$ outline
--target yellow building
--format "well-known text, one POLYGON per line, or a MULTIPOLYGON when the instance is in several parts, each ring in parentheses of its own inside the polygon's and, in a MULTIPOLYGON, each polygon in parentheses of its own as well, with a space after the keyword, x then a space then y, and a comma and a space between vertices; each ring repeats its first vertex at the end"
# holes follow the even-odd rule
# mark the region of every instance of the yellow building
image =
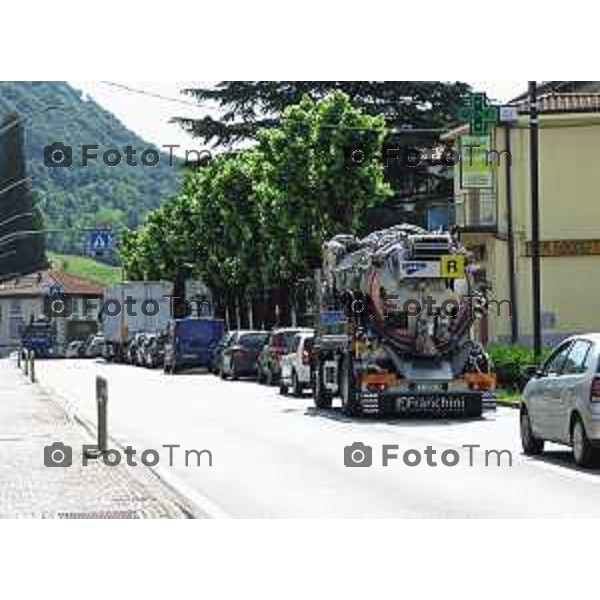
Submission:
MULTIPOLYGON (((538 97, 539 123, 539 173, 542 322, 543 344, 551 344, 575 332, 600 331, 600 220, 600 93, 550 93, 538 97)), ((512 312, 505 303, 498 310, 495 305, 489 307, 487 321, 480 332, 484 341, 510 342, 516 334, 520 343, 532 343, 532 304, 530 242, 531 213, 528 103, 522 99, 516 103, 517 113, 511 121, 496 126, 491 136, 491 147, 499 153, 489 155, 491 168, 489 189, 464 189, 466 170, 455 166, 455 220, 461 239, 479 255, 482 276, 491 284, 494 300, 511 300, 512 312), (510 159, 503 151, 510 151, 510 159)), ((468 133, 468 125, 448 133, 446 140, 460 143, 468 133)), ((461 152, 461 164, 470 159, 470 151, 461 152)))

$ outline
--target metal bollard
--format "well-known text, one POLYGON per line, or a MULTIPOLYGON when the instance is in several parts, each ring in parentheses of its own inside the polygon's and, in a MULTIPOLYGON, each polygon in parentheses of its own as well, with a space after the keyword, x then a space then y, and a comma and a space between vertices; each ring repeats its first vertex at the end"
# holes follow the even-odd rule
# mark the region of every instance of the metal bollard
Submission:
POLYGON ((108 386, 107 381, 104 377, 97 376, 96 381, 96 395, 98 414, 98 447, 101 453, 107 452, 107 414, 108 392, 108 386))
POLYGON ((29 375, 29 351, 25 349, 24 354, 24 373, 26 377, 29 375))
POLYGON ((107 381, 104 377, 96 376, 96 383, 97 421, 97 430, 98 434, 97 448, 86 450, 86 456, 91 459, 97 459, 108 450, 107 443, 108 432, 107 431, 107 416, 108 388, 107 381))
POLYGON ((34 351, 30 351, 30 379, 31 383, 35 383, 35 353, 34 351))
POLYGON ((17 352, 17 368, 21 368, 21 362, 22 350, 20 347, 17 352))

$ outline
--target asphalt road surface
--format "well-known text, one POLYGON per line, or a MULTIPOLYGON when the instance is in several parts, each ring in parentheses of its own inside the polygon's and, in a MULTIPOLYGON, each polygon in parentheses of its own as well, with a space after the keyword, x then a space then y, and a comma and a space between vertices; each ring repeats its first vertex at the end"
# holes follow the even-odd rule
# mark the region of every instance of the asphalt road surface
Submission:
MULTIPOLYGON (((95 375, 107 377, 109 389, 109 432, 113 443, 136 450, 135 461, 147 449, 161 451, 156 473, 213 516, 257 518, 332 517, 361 518, 408 517, 600 517, 600 471, 582 471, 573 464, 569 449, 551 445, 540 459, 522 456, 518 433, 518 411, 503 407, 479 420, 406 420, 348 419, 337 409, 316 411, 309 396, 300 399, 280 396, 278 390, 247 381, 223 381, 207 373, 165 375, 160 371, 86 360, 54 360, 37 362, 37 373, 40 384, 55 391, 73 411, 85 421, 96 423, 95 375), (372 446, 372 467, 347 467, 344 463, 345 448, 357 442, 372 446), (417 450, 422 461, 416 466, 407 466, 402 457, 407 450, 417 450), (184 450, 210 450, 212 466, 207 455, 190 454, 186 465, 184 450), (383 445, 392 446, 387 452, 398 456, 383 467, 383 445), (485 453, 504 450, 512 452, 512 467, 507 454, 485 453), (442 454, 448 465, 458 458, 456 466, 442 465, 442 454), (180 448, 163 448, 176 443, 180 448)), ((417 461, 413 451, 406 460, 417 461)))

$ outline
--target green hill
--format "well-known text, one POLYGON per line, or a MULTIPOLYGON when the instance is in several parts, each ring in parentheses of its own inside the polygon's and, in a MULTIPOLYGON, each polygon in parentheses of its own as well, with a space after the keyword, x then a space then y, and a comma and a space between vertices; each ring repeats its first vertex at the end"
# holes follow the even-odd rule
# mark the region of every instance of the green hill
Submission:
POLYGON ((60 269, 70 274, 77 275, 98 281, 108 286, 113 285, 121 281, 121 268, 112 266, 97 261, 93 259, 80 256, 59 254, 49 251, 48 256, 49 260, 53 267, 60 269))
POLYGON ((62 231, 48 236, 47 241, 50 249, 71 254, 81 254, 83 250, 83 228, 103 225, 115 228, 134 227, 143 220, 147 212, 175 191, 178 184, 181 162, 171 168, 167 154, 161 154, 161 160, 156 167, 142 166, 139 160, 137 168, 125 164, 124 148, 129 145, 136 149, 138 160, 142 151, 154 147, 126 128, 116 117, 92 100, 84 100, 79 92, 63 82, 0 82, 0 115, 16 111, 25 121, 25 153, 28 175, 32 177, 34 194, 43 215, 46 229, 58 229, 62 231), (73 168, 47 168, 44 164, 44 147, 58 141, 73 147, 73 168), (119 166, 111 167, 98 160, 91 162, 88 167, 81 167, 81 148, 82 144, 97 144, 99 157, 109 148, 117 148, 124 158, 119 166))

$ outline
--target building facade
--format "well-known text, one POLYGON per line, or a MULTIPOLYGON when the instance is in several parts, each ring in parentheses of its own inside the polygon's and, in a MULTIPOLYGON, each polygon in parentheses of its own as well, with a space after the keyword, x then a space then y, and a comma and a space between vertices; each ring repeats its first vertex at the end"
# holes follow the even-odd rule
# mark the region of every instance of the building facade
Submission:
POLYGON ((81 339, 98 330, 98 314, 104 291, 101 283, 54 269, 48 269, 36 273, 11 279, 0 284, 0 356, 5 356, 19 347, 23 328, 28 324, 45 316, 45 303, 52 294, 65 294, 71 299, 68 316, 62 317, 54 316, 49 319, 54 327, 59 351, 64 349, 71 339, 81 339))
MULTIPOLYGON (((600 330, 600 314, 595 303, 600 290, 600 92, 548 92, 538 97, 539 123, 539 176, 542 334, 544 344, 552 344, 574 333, 600 330)), ((491 146, 497 152, 490 156, 490 188, 470 189, 465 186, 464 169, 455 166, 455 219, 462 241, 475 252, 479 265, 479 275, 491 285, 493 299, 504 304, 490 306, 487 318, 480 333, 483 341, 532 343, 531 236, 530 135, 527 100, 518 98, 516 116, 509 122, 496 126, 491 134, 491 146)), ((445 139, 459 145, 468 132, 468 127, 461 127, 448 134, 445 139)), ((461 151, 461 163, 469 157, 461 151)))

